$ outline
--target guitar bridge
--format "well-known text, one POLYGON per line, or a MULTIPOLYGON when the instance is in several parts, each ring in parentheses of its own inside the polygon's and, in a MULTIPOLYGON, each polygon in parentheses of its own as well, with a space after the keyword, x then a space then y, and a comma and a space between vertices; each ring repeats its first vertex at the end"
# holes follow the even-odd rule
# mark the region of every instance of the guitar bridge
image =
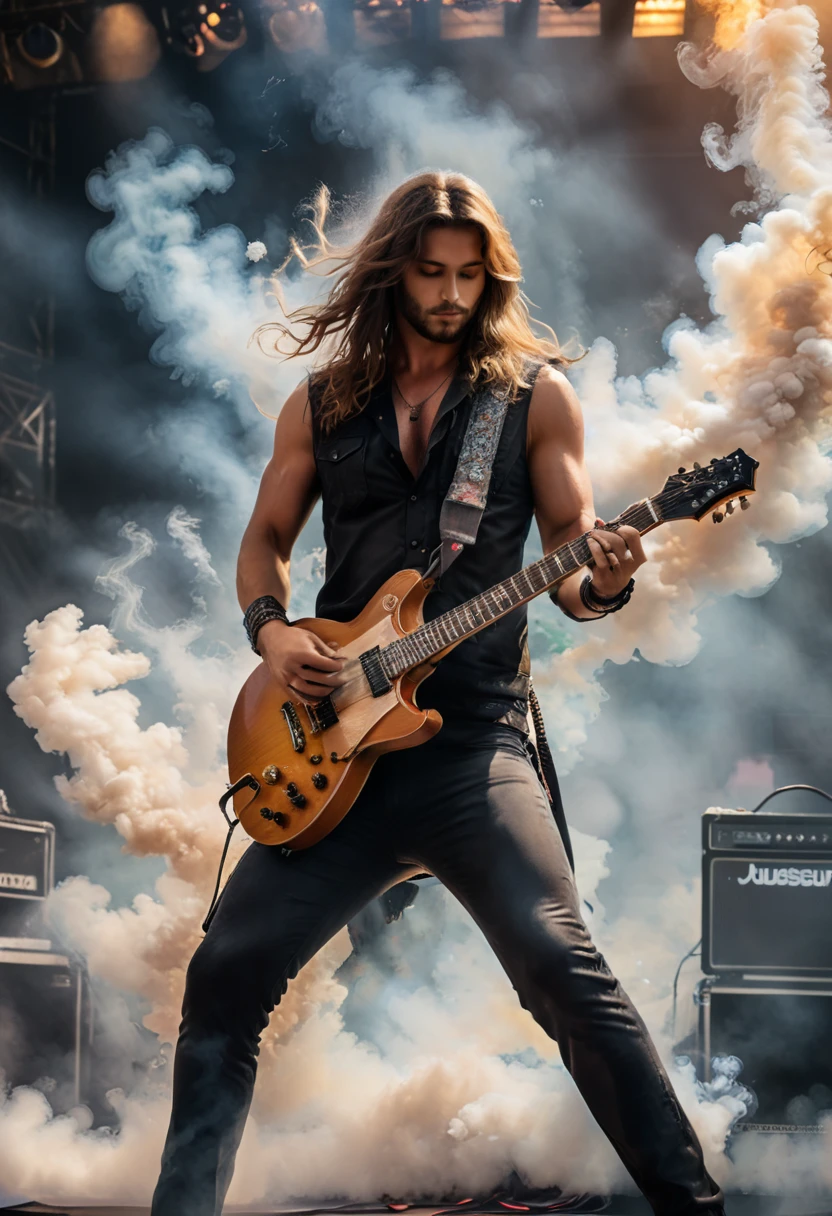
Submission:
POLYGON ((312 734, 318 734, 322 731, 334 725, 339 721, 337 712, 332 702, 330 695, 314 703, 303 702, 310 722, 312 734))
POLYGON ((294 705, 290 700, 282 704, 281 709, 289 729, 293 747, 296 752, 301 752, 305 749, 306 741, 304 730, 294 705))

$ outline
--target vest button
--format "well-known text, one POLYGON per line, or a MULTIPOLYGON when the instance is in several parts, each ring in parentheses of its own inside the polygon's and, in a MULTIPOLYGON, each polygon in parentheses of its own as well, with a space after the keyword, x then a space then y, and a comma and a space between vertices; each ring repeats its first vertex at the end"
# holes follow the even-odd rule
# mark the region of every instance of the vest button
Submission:
POLYGON ((417 495, 414 494, 410 496, 410 501, 414 502, 417 501, 417 495))
POLYGON ((411 548, 415 548, 418 547, 419 543, 417 540, 411 540, 410 545, 411 548))
POLYGON ((332 460, 337 460, 339 455, 338 451, 334 451, 331 455, 332 460))

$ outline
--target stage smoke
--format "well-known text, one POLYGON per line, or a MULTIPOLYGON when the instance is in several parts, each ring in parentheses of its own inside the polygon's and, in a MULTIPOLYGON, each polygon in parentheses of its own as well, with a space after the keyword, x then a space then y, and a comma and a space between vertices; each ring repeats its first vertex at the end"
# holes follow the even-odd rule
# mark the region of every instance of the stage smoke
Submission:
MULTIPOLYGON (((656 532, 629 611, 589 630, 537 680, 563 766, 577 756, 605 693, 594 674, 607 659, 685 663, 697 652, 701 608, 713 597, 758 594, 778 576, 769 544, 788 542, 824 526, 830 478, 825 413, 832 375, 830 284, 823 258, 830 247, 830 143, 814 14, 805 4, 746 13, 739 26, 726 3, 720 8, 719 47, 705 56, 682 50, 683 69, 703 86, 718 81, 737 95, 740 121, 734 137, 709 128, 705 148, 715 166, 746 165, 757 210, 735 245, 711 237, 698 258, 716 319, 705 331, 682 319, 666 333, 668 363, 641 379, 616 377, 616 349, 600 339, 574 374, 588 419, 590 462, 601 510, 609 514, 657 488, 674 468, 743 447, 762 462, 754 510, 720 525, 681 525, 656 532)), ((332 976, 350 948, 343 932, 293 981, 264 1038, 254 1115, 243 1142, 231 1202, 482 1192, 516 1167, 534 1184, 594 1190, 627 1186, 626 1174, 577 1096, 552 1044, 523 1009, 477 930, 440 888, 431 888, 406 914, 409 931, 423 942, 431 980, 408 991, 393 977, 374 997, 386 1020, 371 1042, 343 1029, 344 988, 332 976)), ((103 572, 101 585, 117 602, 112 627, 84 626, 79 610, 67 604, 28 626, 29 663, 8 691, 44 750, 66 754, 73 774, 58 781, 63 798, 89 819, 116 827, 129 853, 162 857, 167 867, 155 890, 115 909, 105 888, 80 876, 63 884, 50 902, 53 920, 97 975, 148 1002, 147 1024, 168 1042, 175 1037, 184 970, 199 936, 223 832, 215 802, 226 778, 220 749, 230 698, 255 661, 241 642, 213 652, 200 648, 212 600, 231 579, 202 543, 196 521, 180 510, 167 527, 196 576, 191 613, 171 626, 155 627, 143 605, 135 566, 153 560, 155 539, 136 524, 122 530, 129 552, 103 572), (153 671, 172 688, 179 726, 153 720, 127 685, 153 671), (129 636, 142 651, 121 648, 129 636)), ((246 343, 256 324, 270 316, 269 280, 245 263, 246 238, 230 226, 202 234, 190 205, 206 190, 227 191, 233 175, 195 149, 175 149, 161 132, 121 149, 90 183, 90 197, 115 218, 90 244, 89 268, 100 285, 123 294, 157 332, 151 356, 184 379, 200 378, 247 416, 250 394, 279 402, 304 369, 271 363, 246 343)), ((504 110, 472 114, 460 86, 446 77, 421 85, 406 71, 379 72, 347 64, 316 98, 319 134, 381 150, 379 190, 428 162, 452 163, 490 188, 523 249, 542 220, 538 201, 560 186, 556 163, 504 110)), ((53 1120, 42 1096, 19 1090, 0 1107, 0 1174, 7 1185, 46 1201, 147 1200, 155 1176, 167 1113, 166 1098, 150 1088, 112 1097, 122 1122, 118 1136, 85 1132, 81 1121, 53 1120)), ((697 920, 697 885, 651 873, 650 906, 606 924, 595 890, 606 873, 608 846, 576 832, 579 887, 594 905, 593 932, 664 1049, 670 976, 697 920)), ((825 1138, 786 1161, 777 1152, 749 1162, 744 1144, 734 1167, 722 1153, 729 1126, 745 1108, 742 1088, 730 1070, 708 1091, 683 1067, 673 1075, 718 1179, 779 1186, 790 1176, 832 1185, 825 1138)), ((574 249, 553 220, 536 265, 574 285, 574 249)), ((307 611, 321 567, 314 552, 293 566, 293 613, 307 611)), ((309 299, 310 283, 290 282, 289 301, 309 299)), ((584 167, 572 199, 599 184, 584 167)), ((581 321, 580 292, 564 301, 581 321)), ((613 824, 619 807, 609 799, 603 812, 613 824)))

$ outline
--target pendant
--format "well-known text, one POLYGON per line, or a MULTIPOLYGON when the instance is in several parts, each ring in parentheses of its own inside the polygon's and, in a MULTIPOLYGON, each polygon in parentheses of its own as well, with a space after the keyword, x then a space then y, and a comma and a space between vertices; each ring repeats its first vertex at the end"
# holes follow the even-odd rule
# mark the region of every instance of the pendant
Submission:
POLYGON ((420 415, 416 409, 412 408, 409 415, 409 420, 413 422, 418 422, 420 415))

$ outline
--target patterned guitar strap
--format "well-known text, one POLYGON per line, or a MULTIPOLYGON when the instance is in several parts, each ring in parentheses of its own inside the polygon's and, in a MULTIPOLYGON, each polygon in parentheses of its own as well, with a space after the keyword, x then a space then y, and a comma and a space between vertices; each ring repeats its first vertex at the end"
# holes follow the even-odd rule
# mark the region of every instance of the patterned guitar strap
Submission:
MULTIPOLYGON (((440 544, 431 556, 427 575, 439 579, 466 548, 475 543, 487 500, 494 462, 510 401, 509 393, 486 388, 474 393, 469 419, 454 476, 440 512, 440 544)), ((530 679, 529 699, 535 742, 530 748, 532 761, 549 800, 553 815, 559 828, 570 865, 574 871, 573 853, 553 760, 537 695, 530 679)))
POLYGON ((492 474, 493 465, 510 401, 509 393, 487 387, 474 393, 468 423, 453 479, 441 509, 439 525, 440 544, 431 556, 427 574, 439 579, 462 553, 466 545, 474 545, 485 508, 492 474))

